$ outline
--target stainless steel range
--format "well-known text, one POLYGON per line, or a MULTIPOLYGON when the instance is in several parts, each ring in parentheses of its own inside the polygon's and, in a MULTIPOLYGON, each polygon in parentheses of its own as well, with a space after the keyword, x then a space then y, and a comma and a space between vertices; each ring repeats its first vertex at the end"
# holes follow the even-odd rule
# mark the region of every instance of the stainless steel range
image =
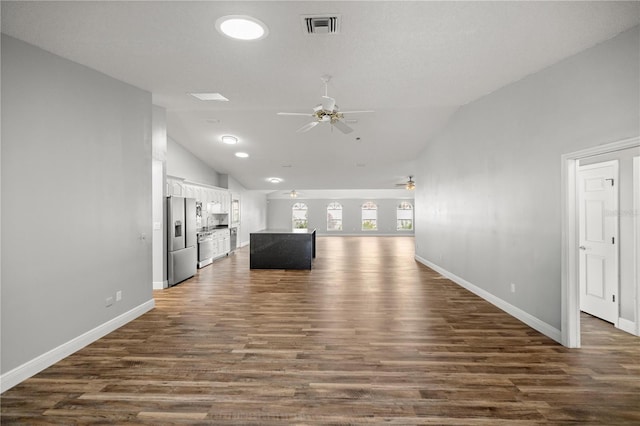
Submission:
POLYGON ((229 255, 231 247, 230 246, 230 231, 228 227, 224 226, 220 226, 213 229, 205 228, 198 233, 197 243, 198 241, 198 260, 197 267, 201 268, 210 264, 217 259, 229 255))
POLYGON ((213 259, 214 248, 213 233, 212 231, 204 231, 198 233, 197 244, 198 242, 198 260, 197 267, 201 268, 208 265, 212 263, 213 259))

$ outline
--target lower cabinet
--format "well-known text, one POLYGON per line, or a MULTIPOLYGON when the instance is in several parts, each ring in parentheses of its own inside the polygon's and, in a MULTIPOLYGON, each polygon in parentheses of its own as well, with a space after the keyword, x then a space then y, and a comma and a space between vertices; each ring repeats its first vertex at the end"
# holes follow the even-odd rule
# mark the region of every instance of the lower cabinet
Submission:
POLYGON ((213 231, 213 258, 215 259, 229 254, 230 250, 230 233, 229 229, 220 229, 213 231))
POLYGON ((231 253, 230 252, 230 236, 227 230, 227 233, 223 239, 223 241, 222 239, 225 254, 231 253))

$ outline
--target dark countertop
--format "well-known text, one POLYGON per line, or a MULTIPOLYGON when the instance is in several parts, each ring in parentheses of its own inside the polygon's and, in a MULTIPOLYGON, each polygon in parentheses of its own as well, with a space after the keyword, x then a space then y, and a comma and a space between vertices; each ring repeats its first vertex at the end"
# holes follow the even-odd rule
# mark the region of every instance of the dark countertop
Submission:
POLYGON ((200 228, 197 232, 198 234, 201 233, 210 232, 216 230, 225 229, 229 229, 228 225, 219 225, 217 226, 213 226, 200 228))
POLYGON ((259 231, 253 232, 250 234, 310 234, 314 233, 316 230, 315 228, 313 229, 292 229, 294 230, 288 229, 267 229, 259 231))

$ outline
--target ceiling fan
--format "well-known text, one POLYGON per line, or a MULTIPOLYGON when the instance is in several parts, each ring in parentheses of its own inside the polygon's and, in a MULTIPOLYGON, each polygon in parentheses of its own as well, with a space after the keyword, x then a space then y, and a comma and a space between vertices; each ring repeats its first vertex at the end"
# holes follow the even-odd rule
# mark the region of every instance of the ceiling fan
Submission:
POLYGON ((414 190, 415 188, 415 181, 413 181, 412 176, 409 176, 409 177, 408 181, 404 183, 396 184, 396 186, 404 187, 405 189, 410 190, 414 190))
POLYGON ((296 130, 300 133, 306 132, 321 123, 330 123, 332 127, 336 127, 340 131, 345 134, 351 133, 353 129, 345 123, 344 114, 365 113, 375 112, 370 110, 356 111, 339 111, 339 107, 335 104, 335 99, 328 96, 328 91, 327 86, 332 77, 328 75, 323 75, 321 78, 325 86, 325 93, 322 97, 322 103, 317 105, 313 109, 313 113, 301 113, 279 112, 278 115, 302 116, 313 117, 312 121, 296 130))
POLYGON ((290 198, 297 198, 297 197, 302 195, 302 194, 294 189, 294 190, 289 191, 287 192, 283 192, 283 194, 289 195, 290 198))

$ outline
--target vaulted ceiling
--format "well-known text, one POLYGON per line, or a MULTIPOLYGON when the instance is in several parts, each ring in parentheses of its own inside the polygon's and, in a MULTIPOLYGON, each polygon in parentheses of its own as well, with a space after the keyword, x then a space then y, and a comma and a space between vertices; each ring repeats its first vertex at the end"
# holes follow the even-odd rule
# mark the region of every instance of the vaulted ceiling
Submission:
POLYGON ((2 32, 151 92, 154 104, 167 108, 168 135, 219 172, 230 174, 248 189, 388 189, 416 173, 415 157, 459 107, 631 28, 640 22, 640 2, 491 2, 332 1, 211 1, 18 2, 2 1, 2 32), (374 110, 375 113, 352 115, 354 132, 346 135, 324 123, 303 134, 294 131, 310 120, 306 117, 278 116, 279 111, 310 112, 325 92, 320 76, 332 75, 328 90, 342 110, 374 110), (266 23, 269 33, 263 40, 244 42, 225 37, 216 30, 215 21, 223 15, 249 15, 266 23), (339 15, 341 31, 333 35, 309 35, 303 30, 302 15, 339 15), (228 102, 204 102, 191 97, 188 92, 216 91, 228 98, 228 102), (236 135, 240 142, 234 146, 219 143, 221 135, 236 135), (266 179, 275 176, 284 180, 276 187, 266 179), (238 150, 250 154, 245 160, 234 156, 238 150))

